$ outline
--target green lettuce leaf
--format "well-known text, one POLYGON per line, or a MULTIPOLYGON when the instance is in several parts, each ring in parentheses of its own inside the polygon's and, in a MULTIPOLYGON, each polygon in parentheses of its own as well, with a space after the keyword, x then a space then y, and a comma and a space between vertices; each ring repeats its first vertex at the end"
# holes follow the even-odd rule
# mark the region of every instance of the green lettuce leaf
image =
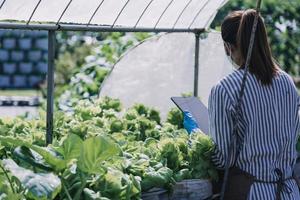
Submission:
POLYGON ((2 161, 3 165, 6 170, 10 171, 10 173, 20 181, 22 185, 26 192, 25 193, 26 197, 30 199, 41 200, 55 199, 56 195, 61 191, 61 184, 60 180, 57 176, 52 173, 35 173, 30 170, 20 167, 12 160, 10 159, 6 159, 2 161))
POLYGON ((81 149, 81 153, 78 162, 78 168, 84 172, 91 173, 97 173, 102 172, 102 166, 103 168, 102 162, 115 156, 120 155, 121 151, 120 147, 112 140, 105 136, 100 135, 96 137, 94 137, 88 138, 88 139, 84 141, 81 149))

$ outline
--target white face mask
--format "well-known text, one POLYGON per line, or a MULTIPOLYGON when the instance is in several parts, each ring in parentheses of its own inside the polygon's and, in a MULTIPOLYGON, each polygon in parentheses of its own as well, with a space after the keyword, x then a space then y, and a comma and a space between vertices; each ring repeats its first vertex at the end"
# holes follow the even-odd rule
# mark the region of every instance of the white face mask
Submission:
POLYGON ((226 43, 224 44, 226 45, 229 52, 229 56, 228 54, 227 57, 232 66, 232 70, 234 71, 240 68, 240 66, 239 66, 233 61, 232 57, 232 53, 231 49, 230 44, 226 43))
POLYGON ((239 69, 240 66, 239 66, 233 61, 231 52, 230 50, 230 55, 227 55, 227 57, 232 66, 232 70, 234 71, 238 69, 239 69))

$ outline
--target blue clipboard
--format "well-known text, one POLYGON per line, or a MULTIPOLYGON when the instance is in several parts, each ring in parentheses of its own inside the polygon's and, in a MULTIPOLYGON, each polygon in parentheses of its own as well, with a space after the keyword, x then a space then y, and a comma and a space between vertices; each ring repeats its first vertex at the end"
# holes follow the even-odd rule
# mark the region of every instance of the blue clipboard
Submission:
POLYGON ((206 106, 196 97, 171 97, 171 99, 175 104, 182 112, 186 111, 190 112, 193 117, 196 121, 197 124, 199 128, 203 133, 208 134, 209 132, 209 121, 208 110, 206 106))

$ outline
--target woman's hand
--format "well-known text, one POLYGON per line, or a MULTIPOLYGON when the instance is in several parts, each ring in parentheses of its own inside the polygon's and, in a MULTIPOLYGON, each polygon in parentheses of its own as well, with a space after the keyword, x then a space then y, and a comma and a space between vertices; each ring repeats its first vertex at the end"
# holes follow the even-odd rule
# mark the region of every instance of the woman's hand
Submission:
POLYGON ((193 117, 191 113, 187 111, 185 111, 183 112, 184 118, 183 123, 184 127, 187 131, 189 134, 193 132, 198 129, 199 129, 199 127, 196 121, 193 117))

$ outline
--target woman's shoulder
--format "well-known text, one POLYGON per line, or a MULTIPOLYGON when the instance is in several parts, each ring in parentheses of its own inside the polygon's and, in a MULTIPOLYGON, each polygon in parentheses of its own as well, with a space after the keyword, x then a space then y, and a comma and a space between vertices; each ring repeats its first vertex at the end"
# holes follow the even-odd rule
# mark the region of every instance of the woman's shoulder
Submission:
POLYGON ((236 95, 234 94, 239 90, 241 83, 243 75, 243 74, 242 70, 235 70, 235 71, 231 73, 224 77, 215 84, 211 91, 211 95, 219 95, 226 96, 232 101, 234 101, 236 95))
POLYGON ((278 78, 276 79, 281 79, 286 81, 290 83, 294 83, 292 78, 288 73, 281 69, 279 69, 278 68, 277 73, 275 77, 275 79, 278 78))
POLYGON ((230 93, 236 90, 239 90, 242 80, 243 76, 243 70, 235 70, 235 71, 222 78, 214 87, 214 88, 218 88, 219 90, 223 90, 227 92, 228 93, 230 93))
POLYGON ((275 76, 274 80, 278 82, 282 82, 285 86, 291 89, 295 89, 296 87, 294 83, 294 80, 293 79, 288 73, 281 69, 280 68, 277 72, 276 76, 275 76))
MULTIPOLYGON (((238 69, 240 70, 236 70, 223 78, 218 82, 214 86, 211 91, 211 95, 214 96, 225 96, 230 99, 231 102, 236 102, 237 98, 238 98, 244 73, 244 69, 238 69)), ((278 88, 283 91, 288 91, 296 96, 297 96, 297 90, 293 80, 290 75, 281 69, 278 69, 277 73, 274 78, 272 84, 274 88, 278 88)), ((262 88, 260 83, 257 80, 254 75, 249 73, 247 79, 246 87, 255 90, 262 88)))
POLYGON ((238 69, 240 70, 236 70, 226 76, 220 80, 220 84, 225 85, 229 84, 231 85, 235 85, 237 83, 241 83, 242 81, 243 76, 244 72, 244 70, 242 69, 238 69))
MULTIPOLYGON (((231 91, 235 91, 235 89, 240 89, 240 85, 241 85, 244 73, 244 69, 238 69, 240 70, 235 70, 235 71, 226 76, 217 83, 216 85, 221 85, 222 88, 228 89, 231 91)), ((292 78, 288 73, 283 70, 279 68, 277 71, 276 75, 275 75, 273 80, 275 81, 279 81, 283 82, 287 85, 294 87, 294 82, 292 78)), ((249 73, 247 78, 252 80, 246 83, 250 84, 256 84, 260 83, 258 82, 253 74, 249 73)))

